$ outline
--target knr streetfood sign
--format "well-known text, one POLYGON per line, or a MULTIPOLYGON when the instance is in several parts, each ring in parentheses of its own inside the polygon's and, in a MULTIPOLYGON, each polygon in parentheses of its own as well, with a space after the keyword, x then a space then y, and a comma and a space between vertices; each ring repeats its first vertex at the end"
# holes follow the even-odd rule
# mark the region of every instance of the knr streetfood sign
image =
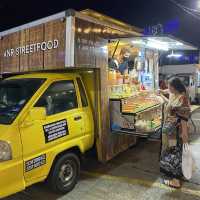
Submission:
POLYGON ((35 43, 23 46, 18 47, 16 48, 6 49, 4 52, 4 57, 10 57, 23 55, 28 54, 34 53, 40 51, 45 51, 58 48, 59 46, 59 41, 56 39, 52 40, 46 41, 39 43, 35 43))

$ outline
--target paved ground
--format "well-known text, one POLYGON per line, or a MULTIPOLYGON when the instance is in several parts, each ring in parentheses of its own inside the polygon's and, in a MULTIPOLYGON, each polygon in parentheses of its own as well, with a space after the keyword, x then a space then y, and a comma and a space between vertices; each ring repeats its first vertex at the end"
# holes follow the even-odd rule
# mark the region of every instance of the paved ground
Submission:
MULTIPOLYGON (((53 194, 46 188, 44 184, 40 184, 30 187, 24 192, 17 194, 5 199, 6 200, 60 200, 111 200, 109 199, 118 200, 131 200, 135 199, 140 200, 156 200, 160 199, 165 200, 174 200, 178 199, 185 200, 200 200, 200 169, 197 169, 193 179, 189 182, 185 182, 181 190, 174 190, 162 185, 162 180, 160 176, 158 158, 159 146, 159 142, 141 141, 138 146, 123 153, 105 165, 103 165, 95 161, 95 159, 89 158, 82 170, 80 181, 74 190, 70 193, 64 196, 60 196, 53 194)), ((196 134, 192 134, 191 140, 191 144, 197 167, 200 166, 200 121, 195 119, 200 119, 200 112, 193 115, 195 122, 199 126, 196 134)))

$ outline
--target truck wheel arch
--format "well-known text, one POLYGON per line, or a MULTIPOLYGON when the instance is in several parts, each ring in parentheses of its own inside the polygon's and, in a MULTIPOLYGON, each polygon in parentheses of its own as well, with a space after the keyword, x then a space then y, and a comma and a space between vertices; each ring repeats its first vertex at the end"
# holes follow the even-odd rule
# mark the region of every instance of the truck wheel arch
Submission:
POLYGON ((53 160, 52 164, 48 173, 47 177, 47 179, 49 175, 57 160, 64 155, 68 153, 75 153, 78 157, 80 159, 80 163, 82 160, 82 156, 83 154, 78 146, 73 147, 71 148, 58 153, 53 160))

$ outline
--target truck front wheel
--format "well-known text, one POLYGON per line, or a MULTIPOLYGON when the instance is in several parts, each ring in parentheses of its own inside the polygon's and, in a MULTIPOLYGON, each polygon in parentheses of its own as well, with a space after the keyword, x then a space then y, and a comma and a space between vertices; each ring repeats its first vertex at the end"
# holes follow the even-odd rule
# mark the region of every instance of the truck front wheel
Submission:
POLYGON ((78 156, 74 153, 71 153, 71 152, 64 155, 57 160, 50 173, 48 180, 49 185, 54 192, 64 194, 71 191, 75 186, 79 178, 80 170, 80 160, 78 156))

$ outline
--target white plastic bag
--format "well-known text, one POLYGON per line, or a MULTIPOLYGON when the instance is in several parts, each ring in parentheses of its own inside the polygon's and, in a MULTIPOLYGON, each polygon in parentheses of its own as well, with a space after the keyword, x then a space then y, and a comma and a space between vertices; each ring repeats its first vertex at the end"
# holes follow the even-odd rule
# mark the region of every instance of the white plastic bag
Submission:
POLYGON ((184 144, 183 145, 182 160, 182 170, 184 177, 188 180, 192 178, 192 175, 194 171, 194 161, 191 150, 188 143, 184 144))

